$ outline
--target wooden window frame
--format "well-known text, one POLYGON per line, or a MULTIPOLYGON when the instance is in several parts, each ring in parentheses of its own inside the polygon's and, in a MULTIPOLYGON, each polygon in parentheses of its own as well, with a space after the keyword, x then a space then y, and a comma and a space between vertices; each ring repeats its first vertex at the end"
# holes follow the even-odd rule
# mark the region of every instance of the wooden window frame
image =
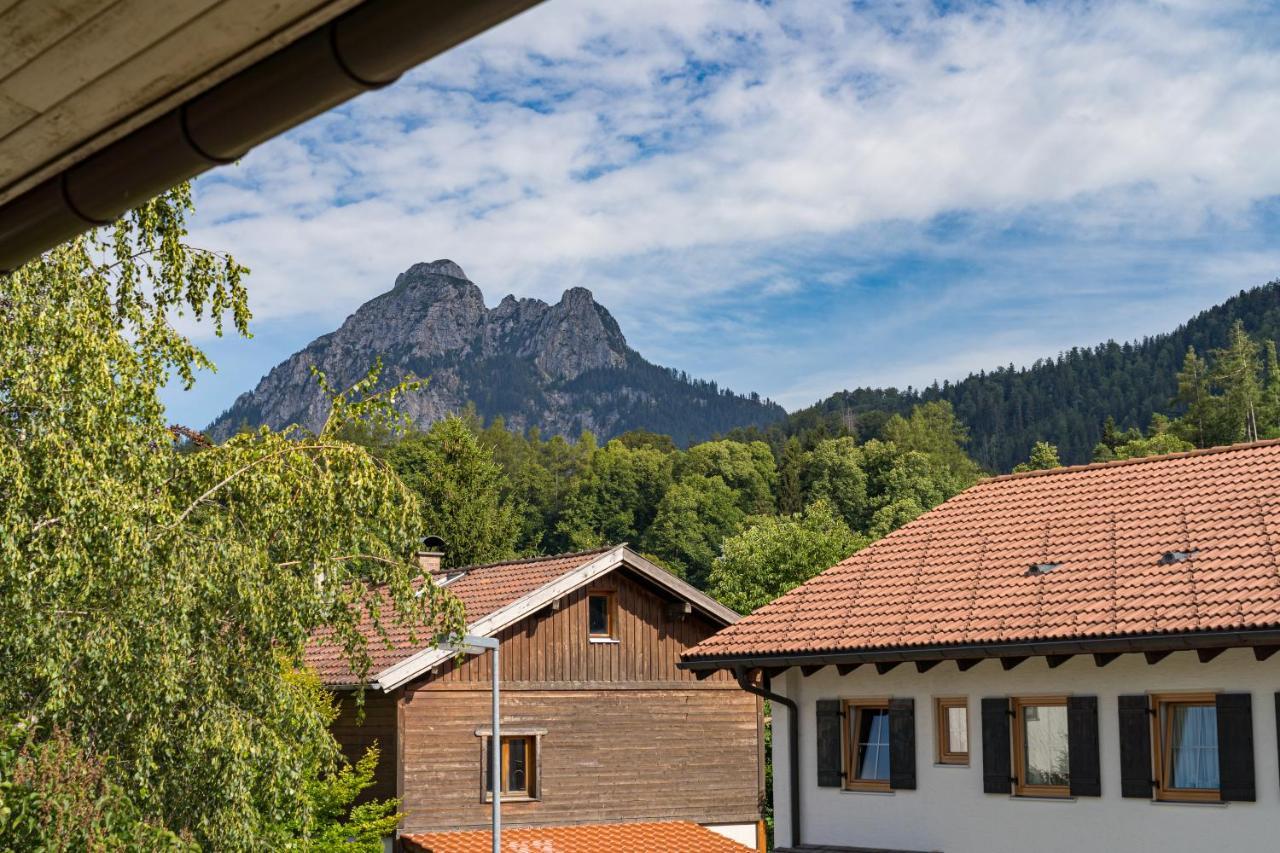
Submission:
MULTIPOLYGON (((531 802, 540 800, 541 786, 540 772, 541 764, 541 733, 520 731, 504 732, 500 735, 502 755, 501 798, 503 802, 531 802), (512 792, 505 788, 509 763, 509 750, 510 740, 526 740, 526 790, 512 792)), ((481 774, 482 802, 492 802, 492 795, 488 782, 488 776, 490 769, 489 745, 492 739, 491 733, 486 732, 481 735, 481 774)))
POLYGON ((937 763, 958 766, 968 766, 970 762, 970 753, 968 747, 963 751, 952 750, 950 742, 948 711, 953 708, 962 708, 965 712, 966 746, 970 741, 969 713, 967 697, 937 697, 934 702, 936 746, 937 763))
POLYGON ((1011 699, 1012 721, 1014 795, 1028 797, 1071 798, 1070 785, 1050 785, 1030 784, 1026 782, 1025 751, 1025 710, 1029 707, 1058 707, 1067 708, 1067 696, 1063 695, 1043 696, 1015 697, 1011 699))
POLYGON ((1170 721, 1164 711, 1168 707, 1178 705, 1207 706, 1216 708, 1217 695, 1212 692, 1174 693, 1153 694, 1149 696, 1149 712, 1151 720, 1152 738, 1153 777, 1155 782, 1155 800, 1170 802, 1221 802, 1221 789, 1178 789, 1168 784, 1172 769, 1168 753, 1172 746, 1169 728, 1170 721))
POLYGON ((597 642, 616 641, 617 637, 616 595, 614 591, 590 591, 587 596, 588 614, 588 640, 597 642), (603 633, 591 632, 590 615, 591 599, 598 597, 606 599, 606 613, 608 622, 607 631, 603 633))
MULTIPOLYGON (((875 697, 869 698, 843 699, 841 709, 844 789, 852 791, 870 791, 891 792, 891 776, 883 780, 861 780, 856 778, 857 747, 856 732, 860 730, 860 713, 865 710, 882 710, 887 713, 889 709, 889 697, 875 697)), ((891 733, 890 740, 885 746, 891 753, 891 733)))

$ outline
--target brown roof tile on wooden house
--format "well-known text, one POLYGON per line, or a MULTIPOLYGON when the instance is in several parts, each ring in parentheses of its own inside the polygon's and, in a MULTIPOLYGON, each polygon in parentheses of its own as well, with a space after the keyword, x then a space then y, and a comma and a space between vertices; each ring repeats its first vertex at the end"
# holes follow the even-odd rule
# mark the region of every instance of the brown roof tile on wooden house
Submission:
MULTIPOLYGON (((463 603, 468 625, 510 604, 607 552, 611 548, 601 548, 596 550, 545 557, 530 558, 462 568, 449 572, 446 577, 455 577, 445 587, 463 603)), ((430 645, 430 637, 413 639, 407 627, 387 623, 390 648, 379 637, 367 615, 360 626, 368 642, 372 664, 369 676, 430 645)), ((337 645, 327 642, 324 633, 307 647, 305 661, 325 683, 334 686, 356 685, 360 680, 351 670, 342 651, 337 645)))
POLYGON ((1271 629, 1280 626, 1280 440, 1185 453, 996 477, 978 484, 701 643, 684 656, 687 662, 873 650, 937 648, 1061 640, 1271 629))

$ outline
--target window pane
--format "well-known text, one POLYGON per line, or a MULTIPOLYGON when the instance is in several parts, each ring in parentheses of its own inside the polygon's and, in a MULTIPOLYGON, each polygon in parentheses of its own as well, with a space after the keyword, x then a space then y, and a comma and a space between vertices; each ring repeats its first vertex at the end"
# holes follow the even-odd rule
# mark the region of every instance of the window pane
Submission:
POLYGON ((1170 787, 1180 789, 1218 789, 1219 782, 1216 708, 1211 706, 1176 704, 1166 706, 1166 712, 1169 716, 1168 722, 1170 763, 1170 787))
POLYGON ((946 709, 947 731, 947 750, 954 753, 968 753, 967 732, 967 708, 951 706, 946 709))
POLYGON ((860 780, 875 781, 889 780, 889 715, 887 709, 879 708, 861 708, 855 716, 857 729, 855 733, 856 755, 856 778, 860 780))
POLYGON ((509 792, 527 792, 527 747, 528 741, 524 738, 513 738, 506 741, 507 752, 506 783, 505 790, 509 792))
POLYGON ((589 633, 593 635, 608 635, 610 630, 609 621, 609 600, 607 596, 600 596, 594 595, 589 597, 589 633))
POLYGON ((1024 777, 1026 785, 1045 785, 1064 786, 1069 784, 1067 709, 1062 706, 1025 706, 1023 710, 1024 728, 1024 777))

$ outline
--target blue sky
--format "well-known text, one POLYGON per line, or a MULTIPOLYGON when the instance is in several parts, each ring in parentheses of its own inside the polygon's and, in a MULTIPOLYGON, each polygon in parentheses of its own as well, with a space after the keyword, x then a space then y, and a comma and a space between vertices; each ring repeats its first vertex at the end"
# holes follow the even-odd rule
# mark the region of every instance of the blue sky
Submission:
POLYGON ((189 330, 220 366, 191 392, 166 392, 172 419, 203 426, 280 360, 337 324, 414 262, 449 257, 462 265, 492 305, 508 293, 554 300, 569 286, 586 286, 615 313, 631 344, 652 360, 799 408, 846 386, 924 384, 1003 364, 1026 364, 1069 347, 1162 332, 1235 292, 1280 277, 1280 10, 1275 3, 1196 0, 1158 2, 836 2, 832 0, 552 0, 403 77, 307 124, 197 181, 196 242, 232 252, 249 266, 254 339, 212 339, 201 326, 189 330))

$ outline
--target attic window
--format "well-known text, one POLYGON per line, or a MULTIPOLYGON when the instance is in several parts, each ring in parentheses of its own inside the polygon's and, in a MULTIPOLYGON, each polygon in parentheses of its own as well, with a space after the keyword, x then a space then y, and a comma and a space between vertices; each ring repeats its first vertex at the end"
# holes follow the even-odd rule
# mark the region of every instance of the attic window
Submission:
POLYGON ((1165 552, 1162 556, 1159 562, 1164 565, 1170 565, 1184 562, 1197 554, 1199 549, 1192 549, 1186 550, 1176 550, 1165 552))
POLYGON ((1060 567, 1061 563, 1053 562, 1044 562, 1031 565, 1026 573, 1027 576, 1038 576, 1046 574, 1060 567))

